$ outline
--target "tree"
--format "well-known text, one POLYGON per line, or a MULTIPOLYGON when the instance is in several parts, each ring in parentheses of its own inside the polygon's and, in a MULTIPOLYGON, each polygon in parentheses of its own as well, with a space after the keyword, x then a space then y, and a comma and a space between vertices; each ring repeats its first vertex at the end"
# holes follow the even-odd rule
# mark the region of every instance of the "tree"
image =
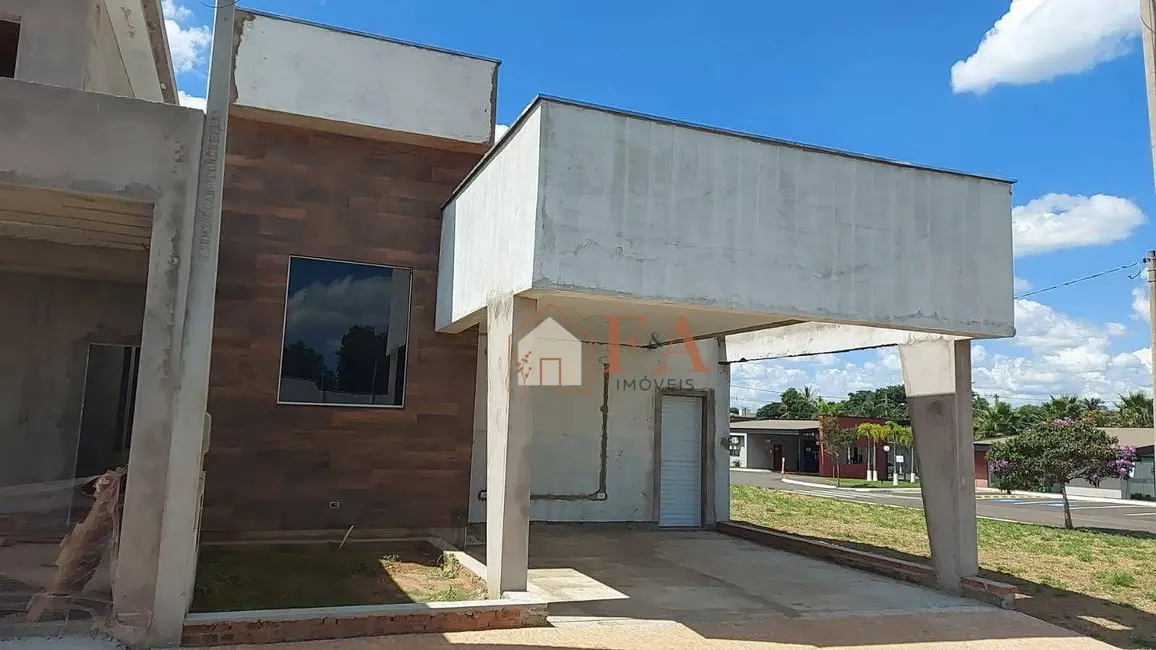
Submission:
POLYGON ((856 431, 859 436, 868 438, 871 442, 871 450, 869 454, 869 466, 876 471, 876 480, 884 480, 879 477, 877 468, 873 467, 875 460, 875 447, 878 442, 886 443, 896 447, 902 447, 911 448, 913 441, 913 433, 910 426, 901 425, 891 420, 883 424, 873 423, 862 423, 857 426, 856 431))
POLYGON ((1083 406, 1080 400, 1076 396, 1068 395, 1063 395, 1052 397, 1041 406, 1043 419, 1047 420, 1068 419, 1076 420, 1083 414, 1083 406))
POLYGON ((731 407, 729 408, 729 412, 730 414, 734 414, 736 415, 740 413, 739 409, 736 407, 731 407))
POLYGON ((1142 392, 1133 392, 1126 395, 1120 395, 1115 403, 1118 412, 1117 419, 1117 425, 1123 427, 1153 427, 1153 403, 1152 398, 1142 392))
POLYGON ((1050 422, 1039 423, 1020 435, 993 444, 987 454, 1001 489, 1046 490, 1057 484, 1061 486, 1066 529, 1073 528, 1067 491, 1068 482, 1080 478, 1097 486, 1103 477, 1126 477, 1135 463, 1135 448, 1121 447, 1117 439, 1081 420, 1069 419, 1058 419, 1050 422))
POLYGON ((310 380, 321 390, 327 387, 322 385, 325 374, 326 366, 322 355, 303 341, 299 341, 284 347, 283 351, 281 375, 285 377, 310 380))
POLYGON ((785 419, 810 419, 814 417, 818 409, 819 399, 810 387, 804 387, 802 391, 791 387, 781 394, 781 417, 785 419))
POLYGON ((1015 435, 1021 431, 1022 423, 1017 410, 1012 408, 1007 402, 998 402, 993 405, 989 405, 981 410, 975 410, 973 414, 975 438, 978 440, 1015 435))
POLYGON ((389 368, 385 333, 378 334, 372 326, 354 325, 343 335, 337 357, 337 389, 344 392, 360 394, 385 394, 388 383, 389 368))
POLYGON ((873 390, 861 390, 850 393, 844 403, 843 414, 861 417, 868 417, 898 420, 910 420, 904 387, 900 385, 892 385, 873 390))
POLYGON ((771 402, 773 403, 766 404, 757 409, 755 416, 758 420, 776 419, 781 415, 781 403, 777 402, 771 402))
POLYGON ((858 430, 851 428, 844 428, 840 426, 838 416, 830 415, 822 415, 820 419, 820 446, 823 452, 830 457, 833 463, 837 487, 841 484, 839 464, 847 459, 850 450, 856 443, 859 437, 858 430))

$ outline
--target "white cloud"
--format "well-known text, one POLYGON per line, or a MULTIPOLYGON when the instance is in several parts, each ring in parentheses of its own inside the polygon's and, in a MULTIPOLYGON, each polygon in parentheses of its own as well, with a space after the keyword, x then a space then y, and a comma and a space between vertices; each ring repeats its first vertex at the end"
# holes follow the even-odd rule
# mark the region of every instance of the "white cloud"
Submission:
POLYGON ((1127 239, 1135 229, 1146 222, 1146 216, 1134 202, 1123 198, 1099 194, 1088 197, 1084 196, 1050 193, 1012 209, 1014 251, 1016 256, 1024 256, 1058 250, 1093 245, 1106 244, 1127 239))
POLYGON ((180 105, 187 107, 198 109, 204 111, 206 107, 206 98, 193 96, 183 91, 178 91, 178 97, 180 105))
MULTIPOLYGON (((1112 401, 1121 393, 1148 389, 1150 356, 1147 348, 1131 352, 1112 350, 1127 333, 1127 327, 1117 322, 1095 323, 1072 317, 1036 300, 1016 300, 1015 318, 1018 334, 1015 339, 972 344, 973 387, 976 392, 989 397, 997 395, 1014 403, 1037 402, 1052 395, 1074 394, 1112 401)), ((902 383, 901 367, 896 348, 873 351, 736 364, 732 366, 732 398, 736 404, 756 406, 778 399, 778 393, 790 387, 811 386, 818 394, 830 399, 842 399, 848 392, 902 383), (839 360, 832 364, 830 356, 839 360)))
POLYGON ((494 142, 496 143, 501 140, 504 136, 509 130, 509 126, 502 124, 495 124, 495 133, 494 142))
POLYGON ((1032 290, 1032 286, 1033 286, 1031 282, 1023 278, 1015 277, 1013 280, 1013 290, 1016 294, 1032 290))
POLYGON ((173 0, 163 0, 162 7, 165 17, 165 23, 174 69, 177 74, 194 71, 202 71, 206 63, 206 57, 213 38, 209 25, 194 25, 190 24, 194 17, 193 12, 183 5, 179 5, 173 0))
POLYGON ((1135 0, 1012 0, 1008 10, 985 35, 974 53, 965 60, 957 61, 951 68, 952 89, 957 93, 971 92, 982 94, 1000 84, 1024 85, 1047 81, 1062 75, 1082 73, 1100 63, 1114 59, 1128 52, 1131 41, 1140 31, 1139 3, 1135 0))
POLYGON ((1133 311, 1132 316, 1134 319, 1141 320, 1146 322, 1150 320, 1150 305, 1146 289, 1139 287, 1132 288, 1132 301, 1131 306, 1133 311))

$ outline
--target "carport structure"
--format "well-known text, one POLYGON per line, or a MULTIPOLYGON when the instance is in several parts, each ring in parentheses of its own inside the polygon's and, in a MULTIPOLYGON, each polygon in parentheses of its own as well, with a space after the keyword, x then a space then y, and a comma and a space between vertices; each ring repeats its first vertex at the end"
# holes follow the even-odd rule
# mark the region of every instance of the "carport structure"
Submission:
POLYGON ((540 449, 543 430, 565 433, 579 426, 557 417, 560 387, 519 386, 509 347, 545 313, 563 313, 600 361, 603 384, 622 389, 621 355, 641 355, 640 370, 693 378, 693 392, 661 386, 652 399, 602 404, 604 417, 643 422, 632 435, 653 436, 653 457, 625 460, 650 469, 651 503, 635 510, 635 520, 706 527, 729 518, 727 452, 730 362, 898 344, 919 452, 933 557, 941 588, 959 593, 961 578, 978 572, 972 466, 970 339, 1013 336, 1010 182, 1004 180, 938 170, 682 123, 542 96, 533 102, 458 190, 444 210, 437 321, 440 330, 454 333, 479 324, 487 333, 486 362, 479 372, 486 417, 481 463, 484 467, 488 582, 492 594, 526 589, 530 518, 554 519, 531 490, 531 476, 564 474, 573 457, 558 447, 556 465, 540 449), (665 457, 670 422, 678 424, 674 399, 701 396, 703 455, 698 477, 701 517, 668 522, 664 513, 675 504, 666 474, 679 466, 665 457), (676 358, 682 366, 672 371, 666 360, 676 358))

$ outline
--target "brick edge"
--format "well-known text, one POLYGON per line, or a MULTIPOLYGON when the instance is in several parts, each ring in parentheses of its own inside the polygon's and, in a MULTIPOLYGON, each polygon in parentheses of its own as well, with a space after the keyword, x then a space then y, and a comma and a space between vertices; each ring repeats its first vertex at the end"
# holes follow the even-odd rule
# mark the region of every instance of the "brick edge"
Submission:
MULTIPOLYGON (((936 571, 930 566, 806 538, 745 522, 731 521, 717 523, 717 530, 722 533, 755 542, 759 544, 825 560, 842 565, 933 588, 937 587, 936 571)), ((1016 587, 977 576, 962 578, 960 588, 964 596, 1006 609, 1013 609, 1017 591, 1016 587)))

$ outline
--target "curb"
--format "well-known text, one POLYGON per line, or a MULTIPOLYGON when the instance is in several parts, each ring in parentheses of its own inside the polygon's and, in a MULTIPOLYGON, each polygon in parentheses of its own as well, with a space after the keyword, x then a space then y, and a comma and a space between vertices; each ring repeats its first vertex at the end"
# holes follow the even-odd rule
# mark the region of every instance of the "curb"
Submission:
MULTIPOLYGON (((1156 502, 1133 499, 1119 499, 1100 497, 1069 495, 1068 500, 1072 502, 1090 502, 1142 507, 1156 508, 1156 502)), ((1062 500, 1063 495, 1056 493, 1045 493, 1025 491, 1012 491, 1009 495, 1005 492, 996 490, 987 492, 984 494, 990 494, 994 493, 1010 497, 1018 496, 1034 498, 1041 498, 1062 500)))
POLYGON ((922 488, 856 488, 832 486, 827 484, 807 482, 788 478, 784 476, 781 481, 785 483, 814 488, 863 493, 920 493, 922 488))

